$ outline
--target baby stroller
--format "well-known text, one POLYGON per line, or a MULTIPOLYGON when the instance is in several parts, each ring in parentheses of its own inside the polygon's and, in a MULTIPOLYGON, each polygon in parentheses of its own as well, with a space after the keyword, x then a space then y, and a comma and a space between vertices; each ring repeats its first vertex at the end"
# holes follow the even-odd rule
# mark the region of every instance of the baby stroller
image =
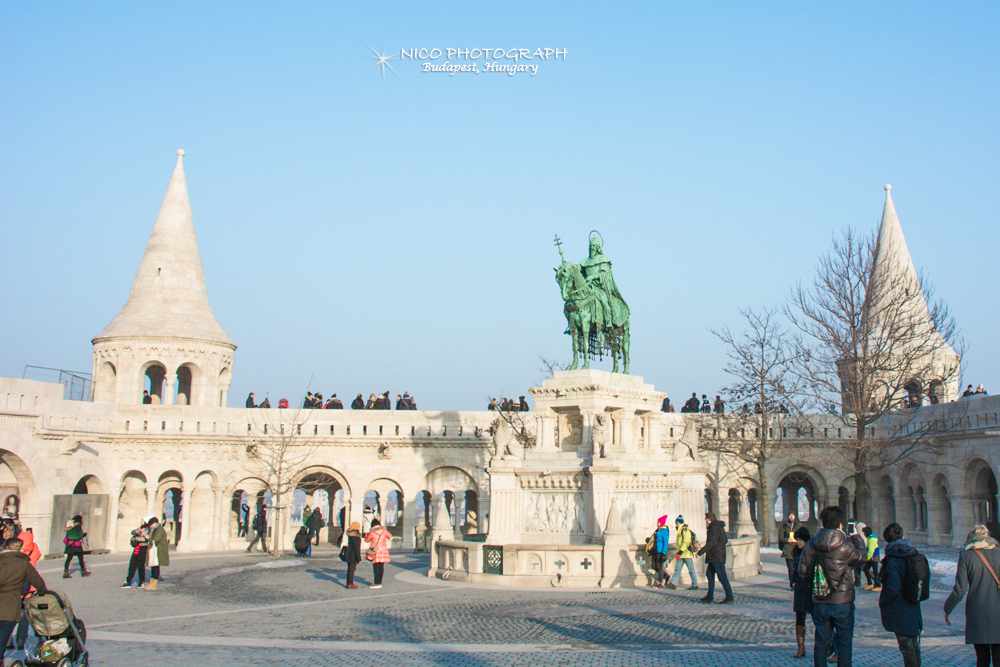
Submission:
POLYGON ((64 593, 50 589, 47 593, 29 597, 24 600, 24 608, 30 625, 38 641, 26 644, 23 656, 11 656, 8 665, 12 667, 23 667, 27 665, 55 665, 55 667, 87 667, 90 659, 85 645, 86 632, 84 623, 74 616, 71 604, 64 593))

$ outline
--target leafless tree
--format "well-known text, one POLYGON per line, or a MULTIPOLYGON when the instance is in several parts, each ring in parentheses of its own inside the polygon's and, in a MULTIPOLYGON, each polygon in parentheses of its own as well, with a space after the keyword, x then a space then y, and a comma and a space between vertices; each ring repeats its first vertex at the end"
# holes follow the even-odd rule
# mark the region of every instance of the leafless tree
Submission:
POLYGON ((793 371, 801 382, 805 397, 818 406, 840 405, 851 438, 830 443, 843 464, 853 471, 858 513, 874 518, 869 473, 906 460, 934 455, 940 443, 938 427, 931 422, 920 422, 913 419, 925 395, 933 404, 943 399, 949 386, 957 386, 964 347, 945 303, 934 299, 932 287, 913 268, 902 248, 881 247, 878 237, 846 229, 821 258, 812 286, 796 285, 783 311, 795 329, 793 371), (915 423, 927 423, 922 431, 912 428, 915 423))
POLYGON ((273 529, 271 551, 276 557, 280 552, 282 537, 284 510, 291 507, 297 480, 308 466, 318 446, 311 430, 305 427, 311 415, 311 409, 247 409, 248 431, 240 437, 246 458, 245 466, 261 478, 272 493, 273 529))
POLYGON ((553 378, 556 371, 562 371, 567 370, 570 364, 569 362, 561 362, 557 360, 550 359, 539 353, 540 367, 537 369, 544 374, 543 378, 553 378))
POLYGON ((768 460, 797 441, 785 437, 789 428, 799 428, 798 420, 802 420, 800 379, 790 371, 794 340, 780 324, 778 309, 767 308, 757 311, 749 308, 739 310, 745 328, 736 334, 727 326, 711 332, 725 344, 728 361, 724 369, 734 380, 721 390, 734 410, 727 414, 701 415, 702 429, 711 428, 711 432, 701 440, 701 449, 727 453, 755 466, 760 490, 758 509, 763 545, 770 545, 773 516, 770 490, 766 470, 768 460))

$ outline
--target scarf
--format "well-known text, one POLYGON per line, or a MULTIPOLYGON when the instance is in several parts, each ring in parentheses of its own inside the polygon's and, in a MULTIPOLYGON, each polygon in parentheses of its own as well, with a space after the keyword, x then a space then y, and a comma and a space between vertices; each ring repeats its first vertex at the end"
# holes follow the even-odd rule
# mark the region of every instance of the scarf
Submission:
POLYGON ((962 548, 962 550, 971 550, 975 549, 990 550, 997 548, 1000 544, 997 540, 991 537, 970 533, 967 537, 967 542, 962 548))

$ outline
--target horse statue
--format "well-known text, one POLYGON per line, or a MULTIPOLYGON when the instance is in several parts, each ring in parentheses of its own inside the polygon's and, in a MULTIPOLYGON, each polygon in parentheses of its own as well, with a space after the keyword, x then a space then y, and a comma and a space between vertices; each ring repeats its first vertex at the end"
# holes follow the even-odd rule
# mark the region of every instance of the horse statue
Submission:
MULTIPOLYGON (((619 356, 622 360, 624 374, 628 374, 630 338, 629 331, 629 308, 619 294, 610 271, 610 262, 604 255, 596 239, 591 239, 591 256, 579 265, 563 260, 560 266, 554 269, 564 303, 564 311, 568 324, 567 332, 572 337, 573 361, 568 370, 577 370, 581 352, 584 369, 590 368, 590 359, 610 353, 613 360, 613 372, 619 372, 619 356), (589 272, 589 276, 584 275, 585 270, 589 272)), ((556 246, 561 244, 556 236, 556 246)))

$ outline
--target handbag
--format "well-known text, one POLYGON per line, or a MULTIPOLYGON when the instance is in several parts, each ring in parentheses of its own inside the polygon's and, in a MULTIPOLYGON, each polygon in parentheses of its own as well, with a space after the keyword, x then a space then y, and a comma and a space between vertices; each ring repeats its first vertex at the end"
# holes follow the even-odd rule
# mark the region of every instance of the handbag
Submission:
POLYGON ((374 561, 376 554, 376 549, 371 547, 366 550, 366 555, 365 553, 366 560, 370 561, 374 561))
POLYGON ((997 586, 999 593, 1000 591, 1000 577, 999 577, 983 554, 978 550, 973 550, 976 554, 982 561, 985 567, 986 567, 997 586))
POLYGON ((822 563, 821 559, 817 558, 814 569, 812 593, 815 598, 824 598, 830 595, 832 591, 829 584, 822 567, 822 563))
POLYGON ((339 557, 341 561, 346 562, 347 562, 348 546, 344 545, 340 551, 339 557))

